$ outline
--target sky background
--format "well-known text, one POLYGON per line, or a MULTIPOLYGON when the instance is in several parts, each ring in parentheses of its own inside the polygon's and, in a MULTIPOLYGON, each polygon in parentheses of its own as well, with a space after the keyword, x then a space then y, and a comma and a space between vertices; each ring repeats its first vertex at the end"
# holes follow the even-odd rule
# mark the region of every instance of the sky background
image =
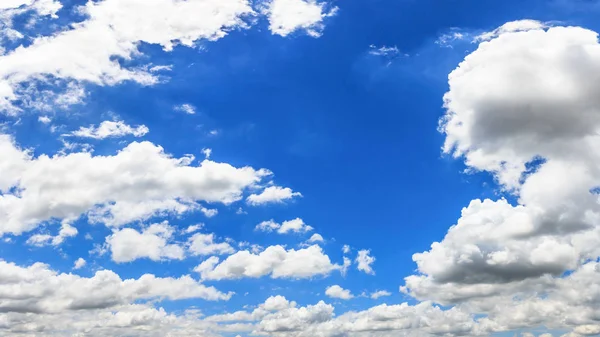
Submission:
MULTIPOLYGON (((140 257, 129 262, 116 262, 105 238, 125 227, 139 231, 151 224, 167 221, 175 233, 170 242, 184 244, 190 235, 181 233, 189 226, 202 223, 201 233, 215 233, 215 241, 231 240, 234 250, 244 250, 237 244, 247 242, 265 247, 281 245, 288 249, 305 249, 309 238, 317 232, 325 239, 319 244, 334 264, 342 265, 344 256, 353 261, 346 274, 335 271, 306 278, 245 277, 231 280, 202 280, 202 284, 235 294, 230 300, 213 302, 195 298, 173 301, 160 299, 153 303, 171 313, 183 313, 186 309, 197 308, 206 316, 254 308, 271 296, 281 295, 303 307, 322 301, 335 304, 336 316, 348 311, 362 311, 381 304, 395 305, 405 302, 414 305, 421 301, 399 290, 407 276, 419 273, 412 254, 429 251, 433 242, 441 241, 473 199, 506 199, 515 205, 519 196, 504 190, 491 172, 465 173, 465 161, 442 151, 446 135, 437 128, 445 112, 443 97, 449 89, 448 76, 479 44, 475 37, 515 20, 533 19, 551 26, 578 26, 597 31, 600 6, 592 1, 478 1, 349 0, 326 2, 327 9, 338 8, 333 15, 323 17, 316 37, 299 27, 285 37, 271 32, 267 15, 256 15, 247 29, 236 28, 214 41, 199 38, 193 47, 178 45, 166 52, 161 45, 138 42, 139 54, 128 60, 114 56, 124 69, 162 65, 171 67, 160 72, 158 84, 146 85, 127 80, 109 84, 57 76, 55 81, 35 82, 38 99, 45 87, 62 93, 73 82, 86 93, 74 105, 36 109, 17 99, 12 102, 20 111, 0 114, 3 132, 34 157, 90 151, 95 156, 113 156, 132 142, 150 141, 177 159, 193 153, 197 163, 204 159, 203 149, 211 149, 210 160, 238 167, 267 168, 274 176, 245 191, 242 198, 230 204, 197 200, 219 213, 211 218, 200 212, 151 216, 116 227, 91 223, 85 214, 72 222, 78 233, 58 244, 32 244, 31 235, 59 235, 60 219, 41 221, 33 228, 18 234, 3 230, 5 240, 0 243, 0 258, 23 268, 40 261, 56 272, 91 278, 100 270, 111 270, 123 279, 137 279, 148 272, 158 277, 178 277, 189 274, 198 279, 194 268, 211 256, 188 255, 181 259, 140 257), (120 121, 132 127, 144 125, 150 131, 140 136, 129 134, 98 139, 66 135, 84 127, 97 126, 106 121, 120 121), (245 197, 267 187, 269 183, 290 188, 302 195, 251 206, 245 197), (313 231, 283 235, 256 230, 257 224, 271 219, 279 223, 300 217, 313 231), (374 258, 372 274, 358 269, 357 253, 364 249, 374 258), (334 285, 350 290, 354 298, 346 300, 325 295, 326 288, 334 285), (373 300, 369 294, 383 289, 390 295, 373 300), (80 257, 87 262, 82 268, 72 269, 80 257), (65 147, 64 141, 81 144, 74 148, 65 147), (183 111, 184 104, 195 113, 183 111), (352 249, 344 254, 344 244, 352 249)), ((11 17, 9 26, 23 33, 23 38, 1 40, 5 56, 18 48, 27 48, 37 36, 51 36, 70 29, 68 24, 87 20, 76 8, 85 1, 62 0, 56 19, 29 11, 11 17)), ((570 331, 568 327, 542 330, 536 325, 488 333, 508 336, 520 332, 570 331)), ((250 335, 250 331, 224 332, 223 336, 250 335)), ((0 55, 0 73, 6 76, 0 55)), ((4 189, 3 196, 15 192, 4 189)))

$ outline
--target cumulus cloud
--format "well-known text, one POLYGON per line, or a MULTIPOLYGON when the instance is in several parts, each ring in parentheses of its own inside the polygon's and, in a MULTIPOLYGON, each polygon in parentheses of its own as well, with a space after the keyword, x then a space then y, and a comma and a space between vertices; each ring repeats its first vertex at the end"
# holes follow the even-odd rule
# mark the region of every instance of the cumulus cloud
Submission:
POLYGON ((324 242, 324 240, 322 236, 320 234, 316 233, 312 235, 307 242, 312 243, 320 242, 324 242))
POLYGON ((584 262, 599 257, 600 229, 600 207, 595 190, 600 180, 600 136, 600 102, 597 81, 600 68, 600 46, 597 33, 580 27, 550 27, 535 21, 510 22, 496 30, 449 75, 449 90, 444 97, 446 112, 440 127, 446 138, 443 150, 457 158, 463 158, 470 171, 487 171, 494 176, 503 191, 514 195, 517 202, 512 204, 505 200, 473 200, 462 212, 460 218, 441 241, 433 243, 430 250, 413 256, 420 274, 407 277, 405 291, 421 299, 431 299, 448 304, 469 301, 483 301, 487 298, 542 291, 553 284, 554 277, 559 277, 567 271, 578 270, 584 262))
POLYGON ((269 0, 266 4, 262 12, 267 15, 270 23, 269 28, 273 34, 279 35, 284 37, 296 31, 301 30, 314 37, 319 37, 322 33, 324 27, 323 20, 328 17, 335 15, 337 7, 327 9, 328 5, 324 2, 318 2, 315 0, 269 0))
POLYGON ((215 243, 215 234, 208 234, 196 233, 189 239, 188 244, 188 248, 190 252, 194 255, 221 255, 230 254, 235 252, 235 250, 229 243, 225 242, 215 243))
POLYGON ((333 298, 347 300, 354 298, 354 297, 349 290, 345 289, 338 285, 332 285, 334 286, 327 287, 325 293, 328 297, 333 298))
POLYGON ((322 248, 316 245, 304 249, 296 250, 293 249, 287 250, 280 245, 267 247, 263 252, 256 254, 246 251, 240 251, 230 256, 221 263, 218 257, 212 257, 203 262, 193 270, 198 272, 203 280, 212 280, 237 279, 245 277, 252 278, 258 278, 269 275, 272 278, 287 278, 298 279, 309 278, 320 275, 324 276, 329 274, 335 270, 339 270, 343 267, 331 263, 330 258, 322 252, 322 248))
POLYGON ((160 147, 148 142, 132 143, 113 156, 94 156, 89 153, 75 153, 33 157, 28 151, 18 148, 9 136, 0 135, 0 149, 4 155, 0 168, 0 218, 0 232, 17 234, 34 229, 42 222, 52 219, 75 219, 86 213, 90 221, 115 226, 146 219, 152 216, 168 214, 180 214, 192 211, 201 211, 211 217, 216 211, 206 209, 199 202, 205 202, 229 204, 241 199, 244 191, 271 174, 267 169, 256 170, 249 167, 237 168, 228 164, 204 160, 197 166, 192 165, 193 157, 173 158, 160 147))
POLYGON ((267 204, 272 203, 282 203, 287 200, 293 199, 295 197, 302 197, 302 194, 299 192, 294 192, 289 188, 285 188, 277 186, 271 186, 266 188, 259 194, 251 194, 247 199, 248 204, 255 206, 267 204))
POLYGON ((37 234, 33 235, 27 240, 27 244, 40 247, 48 245, 57 246, 63 243, 66 238, 74 237, 78 234, 78 230, 67 222, 63 221, 60 229, 58 235, 54 236, 47 234, 37 234))
POLYGON ((85 259, 81 258, 78 258, 74 263, 73 269, 76 270, 83 268, 86 264, 87 263, 85 259))
POLYGON ((130 262, 142 258, 147 258, 156 261, 171 259, 178 259, 180 260, 184 258, 184 250, 182 246, 178 244, 170 243, 172 237, 175 229, 166 222, 150 225, 141 232, 131 228, 116 230, 113 234, 106 238, 106 243, 110 251, 113 261, 120 263, 130 262))
POLYGON ((55 313, 88 309, 109 308, 120 304, 124 304, 139 300, 163 299, 177 300, 197 298, 214 301, 219 300, 228 300, 232 294, 224 294, 212 287, 207 287, 194 280, 189 276, 183 276, 179 278, 159 278, 148 273, 137 279, 123 280, 113 272, 108 270, 98 271, 92 278, 86 278, 70 274, 59 274, 44 264, 38 263, 25 267, 21 267, 11 263, 0 261, 0 299, 0 309, 4 312, 37 313, 55 313))
MULTIPOLYGON (((87 19, 71 28, 50 36, 36 37, 28 47, 20 47, 0 57, 0 110, 15 110, 11 103, 19 98, 19 85, 42 76, 50 76, 54 78, 68 81, 89 82, 101 85, 110 85, 129 80, 145 85, 157 83, 157 79, 153 73, 142 68, 130 69, 124 67, 118 62, 114 62, 115 58, 130 59, 140 54, 138 43, 143 42, 162 46, 164 50, 169 51, 176 45, 192 46, 199 39, 216 40, 226 35, 229 30, 248 27, 242 18, 253 13, 248 0, 203 1, 199 0, 184 1, 164 0, 149 2, 142 0, 105 0, 89 2, 79 10, 87 19)), ((38 1, 33 4, 43 3, 47 4, 42 8, 53 8, 46 6, 60 2, 38 1)))
POLYGON ((267 232, 271 232, 275 231, 279 234, 287 234, 291 232, 296 233, 303 233, 308 232, 313 230, 313 227, 305 224, 303 220, 299 218, 294 219, 286 221, 280 224, 272 220, 264 221, 259 224, 255 227, 255 230, 260 231, 267 232))
POLYGON ((376 259, 369 254, 371 254, 370 250, 360 250, 355 261, 357 265, 357 269, 367 274, 374 275, 375 273, 371 266, 375 261, 376 259))
POLYGON ((147 134, 149 130, 145 125, 141 125, 133 127, 121 121, 103 121, 98 127, 92 125, 88 127, 82 127, 78 130, 72 132, 68 135, 72 136, 84 138, 100 139, 121 137, 131 135, 135 137, 141 137, 147 134))
POLYGON ((387 291, 378 291, 371 293, 370 298, 373 299, 378 299, 382 297, 386 297, 391 296, 391 293, 387 291))

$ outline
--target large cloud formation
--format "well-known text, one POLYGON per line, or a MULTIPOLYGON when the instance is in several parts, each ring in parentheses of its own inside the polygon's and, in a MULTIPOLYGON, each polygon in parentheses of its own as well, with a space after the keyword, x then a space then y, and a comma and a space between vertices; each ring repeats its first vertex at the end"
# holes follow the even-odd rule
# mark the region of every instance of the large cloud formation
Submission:
POLYGON ((600 181, 600 48, 597 32, 577 27, 549 27, 528 20, 526 24, 510 23, 485 36, 477 48, 449 76, 450 89, 444 98, 447 111, 440 128, 446 136, 444 152, 464 159, 469 170, 490 172, 505 192, 515 196, 519 203, 513 205, 506 200, 473 200, 441 242, 434 243, 429 251, 413 255, 420 274, 408 277, 402 290, 420 299, 429 299, 445 304, 467 303, 487 312, 507 329, 545 325, 560 328, 587 326, 600 323, 595 309, 598 305, 595 287, 590 283, 580 284, 598 275, 595 261, 600 254, 600 206, 596 190, 600 181), (509 300, 518 295, 523 299, 516 304, 509 300), (516 306, 502 313, 497 311, 510 305, 516 306), (560 278, 566 272, 573 273, 568 278, 560 278), (578 312, 576 318, 570 312, 578 312))

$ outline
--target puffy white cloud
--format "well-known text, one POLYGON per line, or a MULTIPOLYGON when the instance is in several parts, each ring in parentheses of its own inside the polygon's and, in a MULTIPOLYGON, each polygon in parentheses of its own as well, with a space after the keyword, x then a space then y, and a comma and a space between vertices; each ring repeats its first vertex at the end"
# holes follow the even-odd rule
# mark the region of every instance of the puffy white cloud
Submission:
POLYGON ((269 275, 273 278, 287 278, 298 279, 330 274, 333 270, 340 270, 342 267, 338 265, 332 264, 328 256, 323 253, 322 248, 316 245, 304 249, 296 250, 293 249, 287 250, 283 247, 278 245, 269 247, 259 254, 254 254, 248 251, 240 251, 230 256, 222 262, 218 258, 213 256, 200 264, 193 270, 200 274, 203 280, 239 279, 244 277, 257 278, 269 275))
POLYGON ((266 5, 262 12, 268 16, 270 24, 269 28, 273 34, 284 36, 299 30, 303 30, 309 35, 315 37, 320 36, 324 27, 323 20, 328 17, 335 15, 337 8, 335 7, 329 10, 326 9, 327 5, 325 2, 318 2, 315 0, 270 0, 266 5))
POLYGON ((271 232, 275 231, 280 234, 287 234, 291 232, 296 233, 303 233, 308 232, 313 230, 313 227, 306 225, 302 219, 297 218, 291 220, 285 221, 281 224, 277 223, 273 220, 264 221, 259 224, 255 227, 255 230, 260 231, 267 232, 271 232))
POLYGON ((355 261, 357 265, 357 269, 366 273, 367 274, 374 275, 375 273, 371 266, 375 261, 376 259, 369 254, 371 254, 370 250, 360 250, 357 255, 357 257, 355 261))
POLYGON ((133 127, 121 121, 103 121, 100 125, 96 127, 92 125, 88 127, 81 127, 80 129, 69 134, 71 136, 86 138, 100 139, 121 137, 131 135, 135 137, 141 137, 147 134, 150 130, 144 125, 133 127))
POLYGON ((74 263, 73 269, 76 270, 83 268, 86 264, 87 263, 85 259, 81 258, 78 258, 74 263))
POLYGON ((48 124, 51 123, 52 119, 50 117, 46 116, 39 116, 38 119, 38 121, 44 124, 48 124))
POLYGON ((188 246, 189 251, 194 255, 221 255, 234 253, 235 249, 227 242, 215 243, 215 234, 208 234, 196 233, 189 239, 188 246))
POLYGON ((176 300, 198 298, 209 300, 228 300, 232 294, 224 294, 212 287, 207 287, 194 280, 189 276, 185 276, 178 278, 158 278, 153 275, 147 274, 137 279, 123 280, 116 274, 108 270, 98 271, 92 278, 86 278, 71 274, 59 274, 52 270, 46 264, 36 263, 27 267, 21 267, 11 263, 0 261, 0 311, 5 312, 36 313, 56 313, 90 309, 107 308, 140 300, 161 299, 176 300))
POLYGON ((78 230, 67 222, 63 221, 60 229, 58 235, 54 236, 46 234, 37 234, 33 235, 27 240, 27 244, 38 246, 43 246, 47 245, 58 246, 63 243, 66 238, 74 237, 78 234, 78 230))
POLYGON ((484 302, 485 298, 542 292, 554 284, 554 279, 567 271, 577 270, 586 261, 600 256, 600 205, 595 190, 600 180, 600 98, 596 75, 600 69, 600 46, 597 33, 578 27, 549 27, 536 21, 519 21, 506 24, 489 35, 449 76, 449 89, 444 98, 447 111, 440 128, 446 136, 444 151, 456 157, 463 157, 470 171, 486 171, 492 173, 503 190, 516 196, 518 201, 514 205, 504 200, 473 200, 441 242, 433 243, 430 250, 413 256, 420 275, 409 276, 403 289, 417 298, 435 300, 443 303, 484 302))
POLYGON ((386 297, 391 296, 391 293, 383 290, 384 291, 378 291, 371 293, 370 298, 373 299, 378 299, 382 297, 386 297))
POLYGON ((191 225, 187 227, 184 231, 184 233, 188 234, 193 233, 203 228, 204 226, 204 224, 194 224, 196 225, 191 225))
POLYGON ((345 289, 338 285, 332 285, 334 286, 327 287, 325 293, 328 297, 333 298, 347 300, 354 298, 354 295, 351 294, 350 290, 345 289))
POLYGON ((308 241, 309 243, 324 242, 324 240, 322 236, 320 234, 316 233, 310 237, 308 241))
POLYGON ((148 142, 132 143, 113 156, 94 156, 89 153, 74 153, 62 155, 32 157, 29 152, 18 148, 9 136, 1 135, 0 142, 3 158, 0 168, 0 190, 5 193, 0 196, 0 233, 11 233, 18 234, 35 228, 41 222, 53 219, 75 219, 86 213, 91 221, 111 225, 120 225, 158 215, 175 214, 200 210, 210 217, 216 213, 199 205, 200 201, 229 204, 241 199, 244 191, 260 182, 262 178, 271 174, 267 169, 256 170, 250 167, 236 168, 228 164, 204 160, 197 166, 191 166, 194 157, 172 158, 160 147, 148 142))
POLYGON ((343 253, 345 254, 349 254, 351 252, 351 248, 350 246, 346 244, 347 245, 343 245, 342 250, 343 253))
POLYGON ((134 229, 128 228, 117 230, 111 235, 106 238, 106 243, 111 253, 113 261, 119 263, 130 262, 142 258, 148 258, 152 260, 157 261, 168 259, 178 259, 180 260, 184 258, 184 250, 181 245, 170 243, 174 230, 175 229, 166 222, 158 224, 153 224, 139 232, 134 229))
MULTIPOLYGON (((150 2, 142 0, 105 0, 89 2, 79 10, 87 19, 53 35, 35 38, 30 46, 18 48, 0 57, 0 109, 11 109, 11 102, 19 97, 18 85, 41 76, 52 76, 57 79, 90 82, 101 85, 110 85, 128 80, 136 81, 142 84, 152 84, 158 82, 153 73, 142 68, 130 69, 125 68, 114 58, 130 59, 140 54, 138 47, 139 42, 161 45, 167 52, 177 44, 192 46, 198 39, 216 40, 226 35, 228 30, 247 27, 243 17, 254 13, 247 0, 231 0, 211 1, 195 0, 185 1, 161 0, 150 2)), ((57 2, 41 1, 33 3, 35 7, 38 3, 61 5, 57 2)))
POLYGON ((294 192, 289 188, 285 188, 277 186, 271 186, 266 188, 259 194, 251 194, 247 199, 248 204, 255 206, 267 204, 272 203, 282 203, 287 200, 293 199, 295 197, 302 197, 302 194, 299 192, 294 192))

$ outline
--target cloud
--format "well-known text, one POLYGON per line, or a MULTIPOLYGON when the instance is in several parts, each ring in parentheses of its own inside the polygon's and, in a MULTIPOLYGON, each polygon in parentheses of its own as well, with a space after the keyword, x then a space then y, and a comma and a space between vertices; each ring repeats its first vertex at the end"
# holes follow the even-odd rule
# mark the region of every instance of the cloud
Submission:
POLYGON ((180 300, 197 298, 214 301, 219 300, 228 300, 232 294, 224 294, 211 287, 207 287, 194 280, 189 276, 183 276, 179 278, 159 278, 148 273, 137 279, 123 280, 114 272, 107 270, 97 271, 93 277, 86 278, 71 274, 59 274, 52 270, 46 264, 36 263, 27 267, 21 267, 11 263, 0 261, 0 277, 3 281, 0 285, 0 309, 4 312, 37 313, 59 313, 68 311, 87 310, 113 307, 117 305, 143 300, 160 299, 180 300))
POLYGON ((73 270, 77 270, 83 268, 86 264, 87 263, 85 259, 82 258, 78 258, 74 263, 73 270))
POLYGON ((328 297, 333 298, 347 300, 354 298, 354 297, 349 290, 344 289, 338 285, 332 285, 334 286, 327 287, 325 293, 328 297))
POLYGON ((395 46, 391 47, 384 46, 380 47, 374 46, 376 45, 372 45, 368 48, 370 48, 369 53, 371 55, 379 56, 392 57, 396 56, 400 53, 399 49, 395 46))
MULTIPOLYGON (((71 29, 63 30, 53 35, 34 38, 30 46, 18 48, 0 57, 0 110, 15 110, 11 103, 19 98, 19 85, 44 76, 51 76, 57 79, 68 81, 89 82, 100 85, 111 85, 125 81, 134 81, 144 85, 150 85, 159 81, 152 73, 141 68, 127 69, 118 62, 114 62, 115 58, 129 60, 141 54, 137 47, 140 42, 162 46, 164 50, 169 51, 176 45, 192 46, 199 39, 216 40, 225 36, 229 30, 248 27, 243 18, 254 13, 247 0, 206 1, 196 0, 186 1, 160 0, 150 3, 143 0, 105 0, 88 3, 80 8, 80 12, 88 18, 82 22, 73 25, 71 29)), ((47 0, 39 3, 53 4, 47 0)))
POLYGON ((491 172, 503 191, 512 194, 516 202, 511 204, 506 200, 474 200, 462 210, 460 218, 441 241, 433 243, 428 251, 413 255, 419 274, 406 277, 405 291, 420 299, 426 299, 448 304, 479 301, 497 297, 545 290, 553 284, 553 280, 568 271, 578 270, 584 262, 599 257, 600 231, 600 206, 595 189, 599 182, 600 142, 600 99, 596 75, 600 69, 600 46, 597 33, 580 27, 550 27, 535 21, 510 22, 496 30, 449 75, 449 89, 444 98, 446 110, 440 129, 446 137, 443 151, 463 160, 471 172, 491 172))
POLYGON ((279 35, 284 37, 294 32, 301 30, 314 37, 320 37, 324 28, 323 20, 328 17, 335 15, 337 7, 326 10, 327 4, 324 2, 318 2, 315 0, 269 0, 263 10, 263 14, 267 15, 270 23, 269 28, 273 34, 279 35))
POLYGON ((188 234, 193 233, 203 228, 204 226, 204 224, 194 224, 196 225, 191 225, 187 227, 184 231, 184 233, 188 234))
POLYGON ((141 233, 131 228, 127 228, 120 230, 116 230, 113 234, 106 238, 106 243, 110 251, 113 261, 120 263, 130 262, 142 258, 147 258, 156 261, 172 259, 182 260, 184 257, 184 250, 181 245, 170 243, 172 237, 175 229, 166 222, 158 224, 153 224, 144 229, 141 233))
POLYGON ((196 114, 196 107, 190 104, 186 104, 188 103, 184 104, 183 104, 175 106, 174 109, 176 111, 180 111, 191 115, 196 114))
POLYGON ((190 252, 194 255, 220 255, 231 254, 235 252, 235 250, 230 244, 226 242, 216 243, 214 241, 215 237, 214 234, 209 234, 195 233, 188 241, 188 248, 190 252))
POLYGON ((386 297, 391 296, 391 293, 387 291, 378 291, 371 293, 370 298, 373 299, 378 299, 382 297, 386 297))
POLYGON ((0 196, 0 232, 17 234, 34 229, 42 222, 52 219, 75 219, 86 213, 91 222, 117 226, 159 215, 176 214, 200 210, 212 217, 216 211, 208 210, 198 202, 230 204, 241 199, 244 191, 271 174, 267 169, 256 170, 250 167, 236 168, 228 164, 204 160, 197 166, 192 166, 193 157, 174 158, 164 152, 162 148, 149 142, 132 143, 113 156, 93 156, 89 153, 73 153, 62 155, 32 157, 30 153, 17 147, 9 136, 0 135, 0 149, 4 155, 0 168, 0 190, 5 193, 0 196))
POLYGON ((312 235, 307 242, 312 243, 320 242, 324 242, 324 241, 323 237, 319 234, 316 233, 312 235))
POLYGON ((279 234, 287 234, 291 232, 296 233, 305 233, 313 230, 313 227, 306 225, 302 219, 296 217, 296 219, 285 221, 281 224, 275 222, 274 220, 264 221, 259 224, 255 227, 255 230, 260 231, 267 232, 271 232, 275 231, 279 234))
POLYGON ((341 266, 332 264, 328 256, 323 253, 322 248, 316 245, 304 249, 296 250, 293 249, 287 250, 283 247, 278 245, 269 247, 259 254, 254 254, 247 251, 240 251, 230 256, 222 262, 216 257, 212 257, 203 262, 193 270, 198 272, 203 280, 212 280, 237 279, 245 277, 252 278, 259 278, 268 275, 275 279, 280 278, 289 278, 296 279, 309 278, 321 275, 325 276, 331 273, 332 271, 341 269, 341 266))
POLYGON ((287 200, 293 199, 295 197, 302 197, 302 194, 299 192, 294 192, 289 188, 285 188, 277 186, 271 186, 266 188, 259 194, 252 194, 246 198, 249 205, 255 206, 267 204, 272 203, 282 203, 287 200))
POLYGON ((46 116, 39 116, 38 119, 38 121, 44 124, 48 124, 51 123, 52 119, 50 117, 46 116))
POLYGON ((376 260, 374 257, 370 256, 370 250, 360 250, 355 261, 357 265, 357 269, 366 273, 367 274, 374 275, 375 273, 371 266, 375 261, 376 260))
POLYGON ((66 238, 74 237, 78 234, 78 230, 67 222, 63 221, 60 229, 58 235, 54 236, 46 234, 37 234, 33 235, 28 239, 26 243, 30 245, 41 247, 47 245, 58 246, 63 243, 66 238))
POLYGON ((145 125, 141 125, 134 127, 126 124, 122 121, 104 121, 97 127, 92 125, 88 127, 81 127, 80 129, 69 134, 71 136, 86 138, 100 139, 121 137, 131 135, 135 137, 141 137, 147 134, 149 130, 145 125))

